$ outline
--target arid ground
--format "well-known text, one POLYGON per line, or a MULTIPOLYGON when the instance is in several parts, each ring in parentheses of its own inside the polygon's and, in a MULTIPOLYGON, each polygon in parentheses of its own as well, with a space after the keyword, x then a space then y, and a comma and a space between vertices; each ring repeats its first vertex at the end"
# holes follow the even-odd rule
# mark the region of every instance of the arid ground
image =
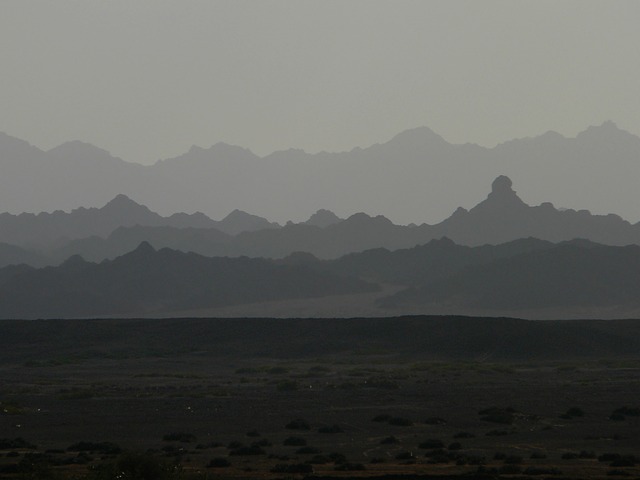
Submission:
MULTIPOLYGON (((2 322, 0 328, 0 478, 116 478, 114 472, 135 464, 160 469, 149 478, 299 478, 303 477, 468 478, 640 478, 640 359, 637 321, 525 322, 520 320, 431 317, 411 317, 390 319, 314 320, 122 320, 2 322)), ((147 478, 139 471, 118 478, 147 478)))

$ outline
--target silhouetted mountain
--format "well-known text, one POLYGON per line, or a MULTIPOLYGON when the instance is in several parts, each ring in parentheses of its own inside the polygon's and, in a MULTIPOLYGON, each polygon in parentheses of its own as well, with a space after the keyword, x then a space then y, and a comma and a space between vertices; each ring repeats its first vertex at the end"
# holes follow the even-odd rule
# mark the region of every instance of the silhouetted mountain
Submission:
POLYGON ((177 213, 167 217, 163 217, 146 207, 135 202, 123 194, 119 194, 101 208, 80 208, 68 213, 60 211, 49 213, 11 215, 7 213, 0 214, 0 240, 13 244, 28 246, 36 246, 48 250, 53 246, 63 244, 70 240, 80 239, 93 236, 105 237, 118 228, 138 226, 213 229, 212 227, 231 234, 265 228, 277 228, 278 224, 272 224, 265 219, 236 210, 222 221, 214 221, 199 212, 193 214, 177 213))
POLYGON ((169 248, 186 252, 192 252, 207 256, 228 256, 231 252, 231 236, 216 229, 208 228, 180 228, 165 226, 158 227, 140 226, 132 227, 119 227, 105 239, 105 238, 95 236, 72 241, 52 251, 49 256, 53 263, 58 263, 72 255, 78 254, 89 261, 99 262, 105 259, 113 259, 132 250, 142 242, 149 242, 155 249, 169 248))
POLYGON ((632 243, 640 243, 640 224, 633 225, 616 215, 593 215, 585 210, 558 210, 550 203, 544 203, 535 207, 528 206, 513 192, 511 180, 505 176, 499 176, 493 183, 491 192, 486 199, 468 211, 460 208, 450 217, 432 228, 435 236, 446 236, 464 245, 498 244, 519 238, 534 237, 555 242, 577 238, 589 239, 595 242, 611 245, 624 245, 632 243))
POLYGON ((322 228, 341 222, 343 219, 340 218, 332 212, 328 210, 324 209, 320 209, 315 213, 304 223, 307 225, 316 226, 322 228))
POLYGON ((332 272, 356 276, 376 282, 407 285, 420 285, 447 278, 471 266, 488 264, 498 259, 511 257, 524 253, 556 247, 553 243, 532 238, 517 240, 496 246, 488 245, 473 247, 459 245, 447 238, 437 240, 433 240, 426 244, 411 248, 392 251, 382 248, 369 250, 359 253, 352 253, 335 260, 324 262, 321 266, 332 272))
POLYGON ((2 210, 14 213, 45 211, 53 207, 67 210, 78 207, 102 205, 120 192, 165 215, 178 211, 189 212, 201 211, 215 219, 237 208, 283 223, 286 219, 303 220, 309 211, 327 208, 341 216, 360 211, 382 214, 396 222, 436 223, 460 205, 468 209, 483 197, 483 188, 501 173, 513 179, 526 203, 536 205, 548 201, 562 207, 587 208, 594 212, 614 212, 634 221, 638 220, 636 179, 640 177, 640 138, 618 128, 610 121, 600 126, 588 128, 574 138, 566 138, 552 131, 536 137, 509 141, 492 148, 469 144, 453 145, 426 127, 400 133, 388 142, 346 152, 309 154, 299 150, 277 152, 261 158, 243 148, 222 144, 206 149, 194 147, 183 155, 147 166, 129 163, 113 157, 103 150, 78 142, 71 142, 46 152, 6 135, 0 135, 0 205, 2 210))
POLYGON ((133 315, 153 312, 164 313, 173 311, 274 300, 316 297, 370 291, 374 291, 376 287, 360 280, 311 270, 305 267, 280 265, 261 259, 237 258, 209 258, 194 254, 167 249, 155 251, 149 243, 143 242, 135 250, 114 260, 97 264, 86 262, 79 256, 72 257, 57 267, 47 267, 36 270, 16 271, 15 267, 10 267, 12 276, 5 274, 0 268, 0 279, 5 278, 0 284, 0 318, 51 318, 124 314, 133 315))
MULTIPOLYGON (((427 243, 432 240, 447 237, 459 245, 501 244, 523 238, 535 238, 555 243, 580 238, 598 243, 613 245, 640 244, 640 224, 632 225, 615 215, 592 215, 587 211, 559 210, 547 203, 534 207, 526 205, 516 194, 508 177, 500 176, 493 183, 492 190, 486 199, 470 210, 459 209, 449 218, 437 225, 399 226, 382 216, 373 217, 360 213, 322 227, 309 221, 298 224, 288 223, 285 227, 277 228, 267 220, 236 212, 220 222, 210 221, 219 229, 226 228, 232 232, 239 228, 263 228, 255 231, 245 231, 233 237, 210 229, 178 229, 163 227, 133 227, 119 229, 106 239, 90 238, 72 241, 50 254, 57 262, 76 252, 93 261, 116 257, 132 249, 140 242, 146 240, 157 248, 168 247, 210 256, 243 256, 273 258, 282 258, 294 252, 307 252, 322 259, 337 258, 345 254, 377 248, 391 250, 404 249, 427 243)), ((331 219, 331 213, 320 214, 331 219)), ((164 220, 170 222, 176 215, 164 220)))
POLYGON ((4 243, 0 243, 0 268, 9 265, 14 265, 25 264, 33 266, 43 266, 47 264, 49 260, 43 256, 35 252, 30 251, 17 246, 4 243))
POLYGON ((640 246, 614 247, 570 242, 548 248, 538 249, 507 258, 499 258, 490 263, 467 267, 445 279, 428 282, 420 287, 407 289, 385 299, 383 305, 419 305, 431 309, 444 307, 466 312, 532 312, 548 309, 576 309, 609 308, 619 312, 636 311, 640 306, 640 246))
POLYGON ((233 211, 222 220, 215 224, 215 228, 230 235, 236 235, 243 232, 249 232, 267 229, 281 228, 279 224, 267 220, 261 217, 249 214, 245 212, 236 209, 233 211))

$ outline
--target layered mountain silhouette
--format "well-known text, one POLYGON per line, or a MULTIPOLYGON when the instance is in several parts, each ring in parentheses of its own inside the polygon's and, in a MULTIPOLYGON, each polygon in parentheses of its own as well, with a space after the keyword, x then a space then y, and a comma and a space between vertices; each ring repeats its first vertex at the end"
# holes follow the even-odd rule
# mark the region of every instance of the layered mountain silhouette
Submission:
MULTIPOLYGON (((396 225, 383 216, 372 217, 364 213, 355 214, 343 220, 328 211, 319 211, 308 220, 298 224, 290 222, 281 229, 259 217, 251 224, 243 225, 246 230, 235 235, 221 233, 220 223, 226 223, 226 219, 216 225, 217 229, 162 227, 120 227, 106 238, 88 238, 71 242, 48 253, 54 262, 76 253, 94 262, 124 254, 142 241, 148 241, 157 248, 167 247, 185 251, 191 251, 210 256, 240 256, 282 258, 294 252, 306 252, 323 259, 337 258, 346 254, 376 248, 392 250, 412 247, 445 237, 460 245, 477 246, 487 244, 498 244, 529 237, 552 242, 566 241, 578 238, 608 245, 640 244, 640 224, 633 225, 615 215, 593 215, 586 210, 556 209, 550 202, 536 206, 529 206, 521 200, 513 189, 511 180, 505 176, 500 176, 493 181, 490 193, 485 200, 469 210, 459 208, 447 219, 436 225, 396 225)), ((232 233, 235 224, 231 221, 225 229, 232 233)), ((241 215, 253 220, 252 216, 236 213, 229 216, 241 215)))
POLYGON ((323 303, 341 302, 340 315, 366 311, 369 317, 420 313, 507 316, 530 318, 606 318, 637 317, 640 311, 640 246, 604 246, 583 240, 555 243, 534 239, 522 239, 504 244, 473 247, 458 245, 448 239, 440 239, 421 246, 393 251, 375 249, 332 260, 320 260, 308 253, 295 253, 281 260, 219 257, 209 257, 167 249, 156 250, 146 241, 125 255, 98 263, 87 262, 78 255, 70 257, 58 267, 35 268, 24 265, 13 265, 0 269, 0 318, 41 318, 117 316, 215 316, 225 306, 225 316, 267 316, 281 305, 288 311, 287 302, 296 301, 295 308, 310 317, 321 315, 323 303))
POLYGON ((96 264, 87 262, 78 256, 73 256, 59 266, 39 269, 11 266, 0 270, 0 318, 35 318, 90 317, 121 314, 134 315, 154 313, 159 314, 173 311, 286 299, 294 299, 376 291, 376 286, 361 280, 313 270, 303 266, 278 265, 264 259, 235 258, 209 258, 194 254, 165 249, 157 251, 147 242, 143 242, 135 250, 114 260, 96 264))
POLYGON ((572 139, 551 132, 535 137, 509 141, 492 148, 469 144, 451 144, 426 127, 403 132, 385 143, 340 153, 308 154, 299 150, 287 150, 260 157, 243 148, 220 143, 208 148, 193 147, 183 155, 145 166, 123 161, 98 148, 79 142, 69 142, 46 152, 5 134, 0 135, 0 210, 13 213, 49 211, 53 208, 69 210, 84 206, 100 206, 122 193, 164 215, 174 212, 203 212, 211 218, 220 218, 236 208, 282 223, 291 219, 298 222, 320 208, 329 209, 341 217, 360 211, 383 215, 397 223, 436 223, 460 206, 468 209, 484 197, 484 187, 500 174, 511 177, 526 203, 537 205, 549 201, 560 207, 585 208, 598 213, 614 212, 634 221, 639 220, 636 178, 640 178, 640 138, 622 130, 610 121, 599 126, 588 128, 572 139))
POLYGON ((319 210, 306 221, 296 224, 290 221, 283 227, 262 218, 236 210, 220 221, 214 221, 202 214, 175 214, 165 218, 121 194, 101 208, 78 209, 70 213, 59 212, 38 214, 0 215, 0 240, 6 242, 5 250, 12 245, 13 251, 23 251, 23 256, 0 255, 0 266, 23 262, 36 266, 44 264, 57 264, 74 254, 95 262, 123 255, 145 240, 156 248, 169 248, 211 256, 283 258, 295 252, 306 252, 321 259, 337 258, 345 254, 378 248, 390 250, 404 249, 446 237, 460 245, 475 246, 487 244, 495 245, 523 238, 534 238, 555 243, 579 238, 607 245, 640 244, 640 224, 632 224, 616 215, 594 215, 585 210, 558 209, 549 203, 530 207, 518 197, 508 176, 499 176, 493 182, 487 198, 469 210, 458 208, 450 217, 436 225, 395 225, 388 218, 357 213, 343 220, 328 210, 319 210))
POLYGON ((61 211, 35 214, 24 213, 17 215, 6 213, 0 214, 0 241, 19 246, 36 247, 47 250, 71 240, 95 236, 104 238, 120 227, 132 227, 137 226, 210 229, 215 228, 221 232, 234 235, 240 232, 280 227, 265 219, 236 210, 220 221, 215 221, 201 213, 188 214, 178 213, 164 217, 137 203, 123 194, 119 194, 101 208, 79 208, 69 213, 61 211))
POLYGON ((416 305, 434 309, 454 309, 458 311, 470 311, 478 315, 489 312, 518 312, 522 315, 548 310, 572 312, 574 316, 611 308, 609 315, 636 313, 640 310, 640 246, 613 247, 577 242, 571 242, 547 248, 538 249, 480 264, 468 266, 445 278, 428 280, 420 286, 404 290, 381 301, 384 306, 416 305))

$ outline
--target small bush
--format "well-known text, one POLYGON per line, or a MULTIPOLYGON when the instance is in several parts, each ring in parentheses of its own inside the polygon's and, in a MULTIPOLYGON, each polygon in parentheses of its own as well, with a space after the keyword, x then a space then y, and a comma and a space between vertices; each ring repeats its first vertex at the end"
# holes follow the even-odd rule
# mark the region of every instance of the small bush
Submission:
POLYGON ((457 433, 452 437, 455 439, 462 439, 475 438, 475 435, 471 433, 463 431, 457 433))
POLYGON ((395 444, 399 443, 399 440, 394 436, 390 436, 383 438, 380 442, 380 444, 395 444))
POLYGON ((413 424, 409 419, 401 417, 393 417, 388 420, 389 425, 400 426, 412 426, 413 424))
POLYGON ((342 463, 336 466, 335 465, 334 470, 339 471, 362 471, 366 470, 366 468, 363 464, 359 463, 342 463))
POLYGON ((307 443, 306 439, 299 437, 288 437, 283 441, 283 445, 288 446, 303 446, 307 445, 307 443))
POLYGON ((296 450, 295 454, 306 455, 319 454, 320 450, 314 447, 309 446, 305 446, 296 450))
POLYGON ((430 417, 425 420, 424 423, 428 425, 445 425, 447 424, 446 420, 443 419, 439 417, 430 417))
POLYGON ((522 468, 520 466, 513 464, 508 464, 501 466, 498 470, 500 474, 504 474, 509 475, 519 474, 522 472, 522 468))
POLYGON ((270 471, 274 473, 299 474, 308 474, 313 473, 313 468, 311 464, 306 463, 304 464, 278 464, 274 466, 270 471))
POLYGON ((444 444, 442 441, 434 439, 429 439, 419 444, 419 448, 424 449, 439 449, 444 448, 444 444))
POLYGON ((318 429, 318 433, 326 433, 330 434, 337 433, 343 433, 343 430, 339 425, 335 424, 330 426, 321 427, 318 429))
POLYGON ((195 441, 196 437, 192 434, 180 432, 173 432, 163 436, 163 441, 177 441, 185 443, 190 443, 195 441))
POLYGON ((225 468, 231 466, 231 464, 228 459, 222 457, 218 457, 213 459, 207 464, 207 468, 225 468))
POLYGON ((292 421, 285 425, 285 428, 295 430, 310 430, 310 426, 308 422, 306 420, 302 419, 296 419, 292 421))
POLYGON ((460 442, 454 442, 450 444, 449 445, 447 448, 449 450, 458 450, 462 449, 462 446, 460 442))
POLYGON ((392 418, 391 415, 387 414, 379 414, 372 419, 372 421, 377 422, 387 422, 392 418))

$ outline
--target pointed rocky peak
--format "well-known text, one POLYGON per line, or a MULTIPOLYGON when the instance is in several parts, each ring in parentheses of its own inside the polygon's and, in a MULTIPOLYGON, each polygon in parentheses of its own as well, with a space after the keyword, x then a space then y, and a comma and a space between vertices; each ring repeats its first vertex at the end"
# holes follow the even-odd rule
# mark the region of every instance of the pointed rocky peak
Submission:
POLYGON ((432 141, 446 142, 443 138, 428 127, 423 126, 410 129, 404 131, 399 133, 393 137, 391 141, 406 142, 412 142, 410 143, 432 141))
POLYGON ((344 224, 360 226, 371 225, 393 225, 392 221, 381 215, 378 215, 374 217, 362 212, 360 212, 350 216, 345 220, 339 223, 342 225, 344 224))
POLYGON ((598 143, 604 143, 627 142, 632 141, 640 144, 640 138, 625 130, 621 129, 612 121, 608 120, 597 126, 590 126, 576 136, 576 139, 582 141, 598 143))
POLYGON ((514 214, 520 211, 524 208, 530 208, 517 195, 512 188, 512 182, 509 177, 502 175, 496 178, 492 184, 492 189, 487 198, 471 209, 469 213, 473 214, 484 213, 489 213, 493 215, 514 214))
POLYGON ((510 178, 506 176, 502 175, 496 178, 492 183, 492 190, 490 194, 489 193, 489 198, 493 197, 502 198, 507 198, 511 197, 516 196, 516 192, 512 188, 512 182, 510 178))
POLYGON ((133 209, 143 209, 148 210, 148 208, 144 206, 139 204, 127 196, 123 194, 119 194, 102 207, 101 210, 122 211, 129 211, 133 209))
POLYGON ((239 233, 267 229, 280 228, 279 224, 270 222, 265 218, 250 214, 241 210, 235 209, 222 220, 218 224, 217 228, 222 231, 231 235, 235 235, 239 233))
POLYGON ((147 241, 142 241, 134 250, 125 255, 126 257, 145 258, 149 257, 156 253, 156 251, 152 245, 147 241))
POLYGON ((69 270, 77 270, 81 269, 85 267, 89 264, 80 254, 75 254, 71 256, 60 265, 60 267, 69 270))
POLYGON ((322 228, 344 221, 328 209, 321 209, 317 211, 304 223, 308 225, 316 226, 322 228))

